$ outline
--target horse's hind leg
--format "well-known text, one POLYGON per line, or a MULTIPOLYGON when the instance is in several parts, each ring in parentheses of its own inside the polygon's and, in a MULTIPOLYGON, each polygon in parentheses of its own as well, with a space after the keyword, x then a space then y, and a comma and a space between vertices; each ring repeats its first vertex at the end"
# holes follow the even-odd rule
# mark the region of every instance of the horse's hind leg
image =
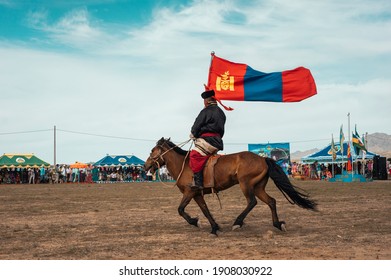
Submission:
POLYGON ((236 219, 233 225, 232 229, 234 230, 243 226, 243 224, 244 220, 250 211, 257 205, 257 201, 252 188, 250 188, 246 187, 246 184, 242 183, 241 182, 240 186, 247 200, 247 206, 244 210, 236 219))
POLYGON ((220 228, 218 224, 215 221, 208 208, 204 198, 201 194, 196 194, 198 195, 195 195, 194 199, 199 206, 203 213, 210 223, 212 228, 212 229, 211 233, 217 235, 217 231, 221 229, 220 228))
POLYGON ((178 212, 180 216, 181 216, 191 225, 193 225, 198 227, 198 218, 191 218, 185 211, 186 206, 190 203, 191 199, 193 199, 194 195, 191 194, 193 193, 184 193, 180 204, 178 208, 178 212))
POLYGON ((267 177, 266 180, 261 181, 255 188, 255 195, 262 201, 268 205, 271 211, 272 215, 273 226, 279 229, 279 230, 286 231, 285 222, 283 221, 279 221, 279 219, 277 213, 276 200, 265 192, 265 187, 267 183, 268 179, 267 177))

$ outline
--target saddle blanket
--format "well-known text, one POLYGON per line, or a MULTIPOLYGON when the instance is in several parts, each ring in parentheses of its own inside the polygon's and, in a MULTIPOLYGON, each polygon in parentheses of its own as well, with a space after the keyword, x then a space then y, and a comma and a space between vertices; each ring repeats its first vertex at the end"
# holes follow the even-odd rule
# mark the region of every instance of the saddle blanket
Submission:
POLYGON ((204 188, 213 188, 214 186, 214 167, 220 157, 224 155, 215 154, 215 155, 210 156, 204 168, 203 175, 204 188))

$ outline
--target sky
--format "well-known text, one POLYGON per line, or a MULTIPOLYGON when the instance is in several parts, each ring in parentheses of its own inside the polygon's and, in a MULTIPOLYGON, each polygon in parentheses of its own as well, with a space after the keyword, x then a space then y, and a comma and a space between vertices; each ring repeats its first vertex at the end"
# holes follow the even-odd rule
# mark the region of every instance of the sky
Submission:
POLYGON ((0 0, 0 155, 32 153, 50 163, 95 162, 107 155, 135 155, 145 161, 156 142, 163 136, 178 144, 188 140, 191 126, 204 104, 200 96, 207 80, 212 50, 218 56, 231 61, 247 64, 256 70, 264 72, 278 72, 303 66, 311 70, 317 86, 318 95, 297 103, 246 102, 224 101, 235 110, 227 113, 224 154, 247 150, 247 144, 289 142, 292 152, 324 147, 330 143, 332 136, 338 143, 341 124, 346 138, 356 125, 359 134, 380 132, 391 134, 390 116, 391 94, 391 2, 387 0, 361 0, 293 1, 273 0, 251 1, 227 0, 220 1, 202 0, 198 1, 150 0, 139 1, 111 0, 56 0, 18 1, 0 0))

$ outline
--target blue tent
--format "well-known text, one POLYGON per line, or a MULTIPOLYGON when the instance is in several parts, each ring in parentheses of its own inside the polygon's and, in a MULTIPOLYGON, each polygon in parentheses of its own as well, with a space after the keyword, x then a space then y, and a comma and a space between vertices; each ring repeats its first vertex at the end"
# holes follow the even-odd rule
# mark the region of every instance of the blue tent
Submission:
MULTIPOLYGON (((316 161, 320 163, 331 163, 333 162, 331 149, 331 144, 321 150, 312 154, 309 155, 301 158, 302 163, 312 163, 316 161)), ((337 155, 336 159, 334 163, 346 162, 347 160, 347 156, 348 142, 343 142, 344 151, 343 155, 342 155, 339 143, 335 144, 335 147, 337 151, 336 154, 337 155)), ((352 142, 350 145, 352 158, 355 162, 355 160, 362 160, 363 156, 362 152, 361 152, 357 155, 354 148, 353 147, 352 142)), ((365 156, 365 159, 373 159, 373 157, 377 155, 368 151, 365 156)))
POLYGON ((139 158, 133 155, 106 155, 105 157, 98 161, 93 164, 94 166, 101 167, 110 167, 129 166, 143 166, 145 162, 139 158))

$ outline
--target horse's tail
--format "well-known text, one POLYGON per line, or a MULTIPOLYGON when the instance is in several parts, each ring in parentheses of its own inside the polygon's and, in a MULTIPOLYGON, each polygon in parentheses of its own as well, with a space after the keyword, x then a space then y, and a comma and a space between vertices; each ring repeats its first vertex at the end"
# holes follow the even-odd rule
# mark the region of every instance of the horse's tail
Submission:
POLYGON ((265 158, 266 162, 268 166, 268 172, 270 177, 274 182, 278 189, 283 193, 285 197, 290 203, 295 204, 303 208, 312 210, 316 210, 316 204, 313 200, 309 199, 309 195, 301 192, 297 190, 298 188, 291 183, 288 177, 283 170, 274 160, 269 158, 265 158))

